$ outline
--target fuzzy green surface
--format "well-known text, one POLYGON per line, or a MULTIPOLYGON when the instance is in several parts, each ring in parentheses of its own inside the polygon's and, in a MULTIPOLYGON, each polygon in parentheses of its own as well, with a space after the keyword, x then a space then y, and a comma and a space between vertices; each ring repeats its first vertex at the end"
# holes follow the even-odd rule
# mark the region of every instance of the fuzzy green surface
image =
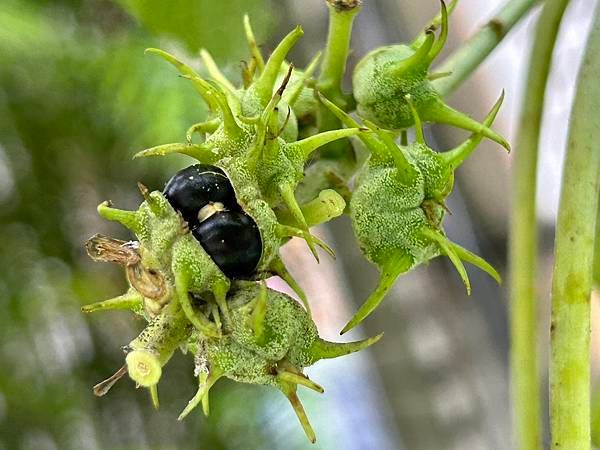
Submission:
POLYGON ((263 198, 256 177, 249 172, 247 160, 242 158, 226 158, 216 163, 226 174, 234 188, 237 201, 247 215, 248 214, 253 219, 258 226, 262 242, 262 255, 257 267, 258 272, 268 270, 273 260, 278 257, 281 240, 277 232, 278 223, 274 212, 271 207, 263 198))
POLYGON ((222 122, 215 132, 208 137, 205 142, 206 146, 210 147, 215 156, 214 161, 201 161, 204 162, 211 163, 225 157, 238 156, 244 156, 252 145, 255 137, 255 134, 253 128, 247 125, 237 122, 241 130, 240 136, 234 138, 227 134, 222 122))
POLYGON ((308 354, 311 346, 318 337, 316 327, 307 312, 292 298, 282 293, 269 289, 268 293, 263 335, 258 340, 249 324, 249 319, 253 300, 259 295, 260 287, 256 284, 244 283, 244 287, 233 292, 228 298, 232 318, 226 325, 229 334, 219 339, 208 339, 197 350, 205 351, 209 364, 224 372, 224 376, 243 383, 276 385, 277 363, 284 360, 300 371, 311 359, 308 354))
POLYGON ((419 169, 416 176, 409 185, 399 178, 398 169, 384 165, 368 166, 358 180, 350 204, 350 213, 354 231, 363 253, 372 261, 381 267, 392 258, 397 258, 404 255, 410 256, 414 266, 439 254, 438 246, 419 235, 422 229, 431 227, 430 221, 422 207, 425 197, 425 178, 419 169))
POLYGON ((282 98, 278 104, 277 108, 278 118, 278 122, 282 128, 278 136, 286 142, 292 142, 298 140, 298 123, 294 108, 290 107, 282 98))
POLYGON ((273 206, 279 202, 280 197, 278 186, 283 184, 295 187, 299 183, 303 176, 304 158, 297 146, 292 143, 287 144, 280 138, 268 142, 263 150, 265 157, 260 160, 257 170, 257 176, 261 190, 267 201, 273 206))
MULTIPOLYGON (((290 107, 283 99, 280 99, 277 106, 278 121, 281 132, 280 137, 287 142, 291 142, 296 140, 298 136, 298 124, 294 108, 290 107)), ((262 105, 251 85, 248 90, 241 91, 240 96, 241 114, 246 117, 253 118, 261 115, 266 105, 262 105)), ((279 87, 278 82, 275 87, 279 87)))
POLYGON ((317 335, 316 327, 305 310, 295 301, 284 294, 274 291, 269 291, 266 310, 263 335, 257 340, 247 322, 248 312, 241 305, 247 304, 259 295, 261 289, 255 284, 250 287, 234 292, 228 300, 232 308, 231 321, 231 334, 234 340, 241 345, 267 359, 278 361, 286 357, 292 348, 309 348, 317 335))
POLYGON ((427 66, 423 65, 412 68, 401 74, 396 74, 392 72, 396 65, 414 54, 414 50, 406 45, 392 45, 379 48, 367 54, 357 65, 353 74, 353 93, 357 103, 357 110, 360 116, 364 117, 385 128, 392 129, 400 129, 410 127, 414 122, 410 107, 405 98, 407 94, 411 95, 415 108, 420 111, 439 97, 427 79, 427 66))
POLYGON ((146 201, 142 202, 137 212, 139 230, 137 237, 144 250, 153 254, 161 264, 166 265, 169 263, 168 254, 173 241, 177 235, 181 225, 181 220, 163 195, 159 191, 150 193, 153 205, 160 211, 157 215, 146 201))
POLYGON ((423 174, 427 174, 424 178, 424 193, 425 199, 437 199, 441 200, 447 196, 452 189, 453 181, 454 177, 452 172, 447 166, 439 154, 431 149, 427 145, 415 142, 411 144, 404 152, 417 166, 423 174))
POLYGON ((185 273, 189 282, 188 290, 200 296, 211 290, 213 286, 218 283, 225 285, 229 285, 229 280, 218 267, 196 239, 188 232, 177 239, 174 243, 172 249, 172 272, 175 274, 185 273))
MULTIPOLYGON (((312 120, 316 120, 316 116, 319 104, 315 96, 315 92, 313 88, 303 85, 297 98, 291 107, 292 112, 296 119, 298 126, 298 122, 308 121, 310 116, 314 116, 312 120)), ((288 89, 301 82, 304 75, 304 71, 294 68, 288 83, 288 89)), ((287 72, 287 66, 284 64, 275 84, 277 87, 281 84, 287 72)), ((280 110, 280 115, 282 109, 286 110, 288 105, 284 102, 280 102, 278 106, 280 110)), ((289 143, 297 139, 288 139, 282 134, 282 138, 289 143)))
POLYGON ((137 350, 147 352, 157 357, 162 367, 168 361, 176 349, 189 338, 192 328, 177 304, 171 303, 168 307, 164 308, 163 312, 155 318, 149 322, 139 336, 132 341, 127 347, 131 350, 137 350))

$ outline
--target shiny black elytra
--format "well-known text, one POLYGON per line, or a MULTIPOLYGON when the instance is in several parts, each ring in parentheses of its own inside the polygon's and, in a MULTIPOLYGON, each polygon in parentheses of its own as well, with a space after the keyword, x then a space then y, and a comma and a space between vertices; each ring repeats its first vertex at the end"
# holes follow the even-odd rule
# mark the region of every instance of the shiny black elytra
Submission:
POLYGON ((262 242, 259 230, 252 218, 240 211, 222 211, 214 214, 192 229, 192 233, 216 264, 227 277, 241 279, 250 278, 258 265, 262 252, 262 242))
POLYGON ((202 208, 210 203, 220 202, 229 210, 239 210, 234 191, 230 181, 222 170, 215 166, 204 164, 196 164, 183 169, 178 172, 169 180, 164 189, 163 193, 174 209, 180 212, 191 228, 199 224, 198 213, 202 208))

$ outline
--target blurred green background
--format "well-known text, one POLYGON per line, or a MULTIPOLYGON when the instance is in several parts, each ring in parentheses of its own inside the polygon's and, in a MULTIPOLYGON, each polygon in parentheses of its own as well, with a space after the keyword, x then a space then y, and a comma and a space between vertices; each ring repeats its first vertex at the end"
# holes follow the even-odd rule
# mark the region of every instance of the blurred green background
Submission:
MULTIPOLYGON (((203 71, 196 57, 200 48, 208 48, 232 81, 239 79, 240 63, 248 57, 241 24, 244 12, 250 14, 258 40, 266 54, 293 25, 302 24, 306 33, 290 58, 301 67, 323 46, 328 19, 323 0, 53 0, 0 0, 0 450, 105 449, 233 449, 284 448, 462 450, 507 449, 510 445, 507 370, 508 345, 505 292, 480 273, 470 270, 474 295, 468 299, 452 268, 442 258, 401 278, 380 309, 363 324, 366 335, 386 331, 386 337, 370 351, 317 365, 308 373, 327 389, 325 395, 299 393, 319 438, 316 446, 309 445, 285 398, 271 389, 222 381, 211 390, 211 416, 205 419, 198 411, 181 424, 175 418, 195 391, 192 359, 177 353, 167 367, 160 385, 161 410, 153 411, 147 393, 123 378, 103 399, 94 397, 90 387, 113 373, 124 362, 120 347, 136 336, 145 324, 122 311, 83 316, 80 305, 121 294, 126 282, 120 269, 89 261, 82 246, 86 239, 97 232, 128 240, 127 231, 99 219, 95 205, 111 198, 119 208, 136 208, 140 201, 136 181, 160 190, 172 173, 190 162, 183 157, 131 161, 132 154, 146 147, 183 140, 187 127, 203 119, 206 110, 189 84, 167 64, 142 52, 149 46, 174 52, 203 71)), ((376 283, 377 272, 361 257, 346 217, 317 230, 339 255, 335 262, 324 259, 317 267, 302 244, 290 241, 283 255, 307 292, 321 333, 331 340, 376 283)), ((504 274, 510 159, 486 142, 458 174, 447 230, 452 239, 485 256, 504 274)), ((454 106, 482 118, 502 87, 507 89, 507 101, 495 126, 510 139, 514 134, 526 55, 523 43, 532 28, 528 20, 450 101, 454 106)), ((413 37, 439 9, 437 1, 368 0, 357 19, 350 66, 372 47, 413 37)), ((541 245, 542 291, 549 285, 554 215, 560 172, 560 151, 565 127, 552 127, 542 137, 552 144, 542 158, 541 245)), ((550 82, 552 93, 548 116, 553 123, 565 122, 573 78, 570 70, 582 44, 572 42, 580 33, 565 33, 566 45, 558 48, 558 77, 550 82)), ((452 18, 449 48, 463 41, 503 2, 463 0, 452 18)), ((465 137, 444 128, 428 128, 428 140, 435 148, 448 149, 465 137)), ((578 1, 568 25, 578 31, 586 14, 585 0, 578 1)), ((542 302, 540 316, 547 317, 547 302, 542 302)), ((347 339, 361 337, 360 330, 347 339)))

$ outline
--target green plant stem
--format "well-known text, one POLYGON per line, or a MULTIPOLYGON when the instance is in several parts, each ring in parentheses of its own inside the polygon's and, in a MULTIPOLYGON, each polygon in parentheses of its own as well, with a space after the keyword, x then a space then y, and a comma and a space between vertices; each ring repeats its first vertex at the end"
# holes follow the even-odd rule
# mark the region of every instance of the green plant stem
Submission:
POLYGON ((556 234, 555 255, 552 290, 551 354, 550 363, 550 416, 552 448, 566 450, 590 450, 590 300, 592 281, 592 267, 594 254, 595 226, 600 188, 600 124, 597 119, 600 108, 600 85, 597 78, 600 71, 600 7, 596 13, 579 77, 578 86, 570 122, 571 126, 564 170, 556 234))
POLYGON ((347 59, 349 51, 350 41, 354 19, 356 15, 360 10, 360 1, 352 0, 347 0, 343 2, 326 1, 329 11, 329 25, 328 34, 324 57, 321 66, 321 70, 317 82, 317 88, 322 94, 341 108, 345 110, 346 97, 342 90, 342 84, 345 72, 347 59), (341 6, 344 2, 347 6, 341 6))
MULTIPOLYGON (((345 72, 354 18, 359 11, 361 2, 357 0, 350 0, 338 1, 326 0, 329 11, 329 28, 325 52, 316 86, 320 93, 344 110, 353 107, 352 96, 343 93, 342 84, 345 72)), ((320 105, 318 113, 318 127, 320 132, 341 128, 341 123, 324 105, 320 105)), ((331 158, 347 157, 350 149, 347 140, 338 142, 329 144, 321 151, 322 155, 331 158)))
POLYGON ((509 253, 510 287, 511 384, 513 420, 516 448, 527 450, 541 449, 542 443, 540 387, 538 372, 538 332, 536 282, 537 273, 536 266, 538 243, 536 216, 536 180, 539 140, 546 85, 552 59, 552 54, 560 23, 568 0, 547 0, 537 26, 531 56, 517 140, 515 147, 510 235, 509 253))
POLYGON ((434 72, 438 73, 451 72, 449 76, 438 79, 432 82, 437 91, 443 96, 449 95, 457 88, 472 74, 512 28, 539 0, 510 0, 482 29, 446 59, 441 65, 436 67, 434 72))
POLYGON ((596 286, 600 287, 600 226, 600 200, 599 202, 597 210, 595 242, 594 261, 594 267, 593 272, 594 282, 596 286))

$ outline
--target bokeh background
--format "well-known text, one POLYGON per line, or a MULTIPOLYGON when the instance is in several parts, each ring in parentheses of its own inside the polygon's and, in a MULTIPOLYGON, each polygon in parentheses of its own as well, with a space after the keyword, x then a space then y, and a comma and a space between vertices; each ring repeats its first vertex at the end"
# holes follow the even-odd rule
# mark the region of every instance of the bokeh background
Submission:
MULTIPOLYGON (((92 396, 91 387, 122 365, 121 347, 138 334, 144 324, 123 311, 84 316, 79 306, 122 293, 126 283, 119 269, 89 261, 81 244, 96 231, 126 239, 127 231, 98 219, 95 205, 110 197, 119 207, 135 209, 140 201, 136 181, 160 190, 173 172, 191 162, 183 157, 131 161, 131 155, 145 147, 182 140, 187 127, 207 113, 188 83, 163 62, 142 53, 146 47, 162 47, 194 62, 200 47, 208 48, 233 80, 247 56, 241 21, 248 12, 265 53, 293 26, 301 23, 306 33, 290 58, 302 67, 323 45, 327 27, 327 11, 322 0, 170 0, 1 0, 0 15, 0 449, 46 450, 65 449, 238 449, 270 448, 503 450, 511 446, 508 375, 507 291, 479 272, 470 269, 474 295, 467 297, 457 275, 443 258, 402 277, 379 310, 345 340, 385 331, 385 339, 367 352, 317 364, 307 372, 327 389, 325 394, 300 393, 319 440, 315 446, 309 445, 285 398, 272 389, 220 381, 211 392, 211 416, 205 419, 198 411, 181 424, 175 418, 195 391, 192 361, 178 353, 168 365, 160 385, 161 410, 153 411, 147 393, 123 378, 103 399, 92 396)), ((575 78, 595 0, 574 0, 567 14, 555 54, 544 121, 540 167, 539 206, 541 237, 540 318, 548 317, 550 266, 562 160, 575 78)), ((446 230, 454 240, 484 256, 505 274, 509 200, 510 158, 496 145, 486 143, 459 172, 446 230)), ((376 283, 377 273, 361 256, 346 217, 316 231, 337 251, 337 261, 325 260, 318 267, 301 242, 291 242, 284 251, 286 261, 307 292, 322 336, 339 341, 338 332, 376 283)), ((481 118, 503 88, 508 96, 495 127, 509 138, 514 138, 536 11, 519 25, 474 75, 450 100, 453 105, 481 118)), ((350 67, 367 51, 379 45, 409 39, 438 11, 437 1, 366 0, 355 26, 350 67)), ((505 0, 462 0, 452 18, 448 52, 488 21, 505 0)), ((437 149, 451 148, 465 135, 444 127, 427 128, 429 142, 437 149)), ((541 348, 546 348, 548 324, 541 322, 541 348)), ((539 374, 545 380, 545 356, 539 374)), ((285 289, 276 279, 271 285, 285 289)))

